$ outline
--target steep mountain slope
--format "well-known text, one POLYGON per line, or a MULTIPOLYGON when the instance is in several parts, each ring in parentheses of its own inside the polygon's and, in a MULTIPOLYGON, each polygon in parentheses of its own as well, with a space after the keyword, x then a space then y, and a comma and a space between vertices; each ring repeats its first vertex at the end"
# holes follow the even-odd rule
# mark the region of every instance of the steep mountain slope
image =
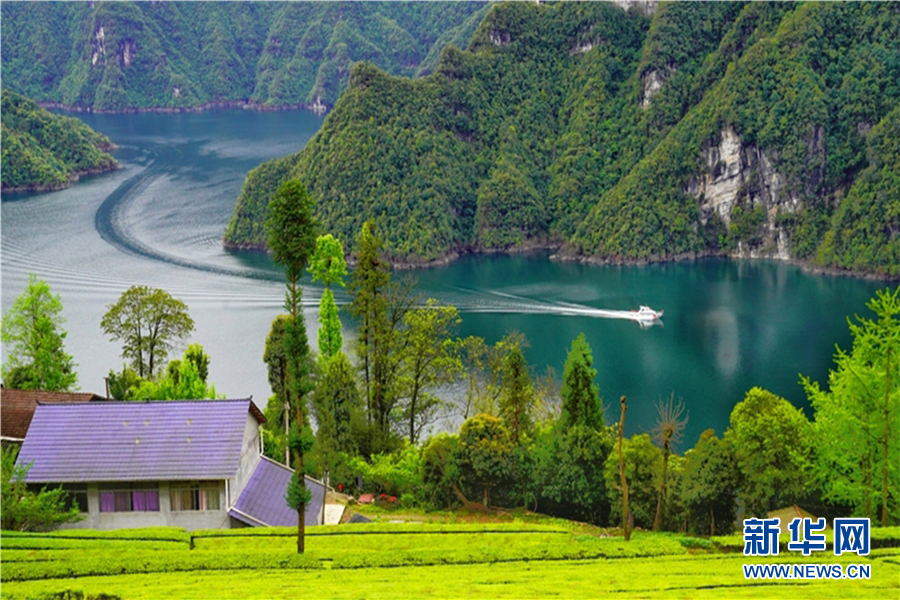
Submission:
POLYGON ((424 2, 175 2, 2 3, 2 67, 5 86, 41 101, 97 111, 143 108, 184 109, 214 103, 251 102, 266 106, 331 106, 346 86, 352 61, 366 60, 392 73, 413 77, 442 35, 464 35, 471 30, 471 17, 486 5, 481 2, 434 3, 424 2))
POLYGON ((897 152, 896 111, 900 98, 900 5, 889 3, 661 3, 651 17, 604 3, 504 4, 492 7, 466 51, 447 48, 433 74, 417 81, 391 77, 368 64, 355 67, 349 88, 305 150, 250 173, 225 236, 226 246, 261 247, 266 202, 282 177, 300 177, 317 200, 323 225, 350 242, 364 219, 375 219, 394 259, 415 262, 440 259, 462 250, 478 251, 542 245, 560 246, 560 256, 589 261, 640 261, 718 253, 800 259, 824 266, 900 275, 897 257, 900 199, 896 193, 897 152))
POLYGON ((92 130, 78 119, 51 114, 23 96, 2 90, 1 126, 2 132, 2 161, 0 165, 2 176, 2 187, 3 191, 29 189, 59 189, 72 184, 80 174, 102 172, 117 168, 117 162, 106 152, 112 145, 108 138, 92 130))
POLYGON ((552 210, 548 197, 549 173, 560 131, 559 115, 570 86, 569 70, 586 56, 578 48, 593 39, 605 41, 592 56, 615 71, 607 84, 616 89, 636 59, 649 20, 635 13, 626 13, 611 3, 568 3, 540 6, 511 3, 494 7, 474 35, 468 52, 449 46, 432 75, 415 81, 389 76, 368 63, 354 66, 350 85, 318 133, 300 154, 280 160, 276 169, 265 165, 250 173, 225 238, 228 245, 250 247, 265 243, 260 222, 279 175, 288 172, 302 179, 319 203, 319 215, 327 228, 350 241, 366 218, 377 218, 389 253, 407 260, 431 260, 473 245, 491 248, 548 237, 552 210))

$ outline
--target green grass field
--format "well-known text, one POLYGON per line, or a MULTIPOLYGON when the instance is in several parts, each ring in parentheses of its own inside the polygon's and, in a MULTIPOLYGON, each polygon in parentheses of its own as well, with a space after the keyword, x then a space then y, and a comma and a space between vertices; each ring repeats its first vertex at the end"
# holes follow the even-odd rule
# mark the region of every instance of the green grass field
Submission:
POLYGON ((0 538, 0 597, 9 598, 117 597, 122 598, 506 598, 539 597, 590 598, 601 596, 683 598, 900 598, 900 528, 872 531, 874 549, 868 557, 834 556, 829 550, 804 558, 801 553, 783 551, 779 557, 745 558, 740 551, 740 536, 710 539, 638 532, 629 543, 600 529, 558 521, 546 522, 516 521, 501 523, 436 523, 347 525, 309 528, 306 555, 297 556, 291 528, 187 532, 174 529, 115 531, 67 531, 41 535, 4 532, 0 538), (779 563, 862 564, 871 566, 871 579, 811 580, 745 580, 742 568, 743 563, 779 563))

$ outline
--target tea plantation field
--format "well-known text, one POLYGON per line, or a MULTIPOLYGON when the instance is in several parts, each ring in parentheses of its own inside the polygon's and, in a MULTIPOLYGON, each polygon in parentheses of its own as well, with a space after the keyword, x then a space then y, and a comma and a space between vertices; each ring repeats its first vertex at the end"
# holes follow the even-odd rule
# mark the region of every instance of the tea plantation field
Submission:
POLYGON ((873 529, 871 555, 864 557, 818 552, 808 558, 784 548, 778 557, 748 559, 743 556, 741 536, 706 539, 670 534, 637 533, 630 542, 599 529, 568 523, 507 522, 503 523, 433 523, 344 525, 308 528, 306 555, 296 555, 294 530, 281 528, 191 532, 165 528, 104 532, 81 530, 40 534, 4 532, 0 538, 1 598, 418 598, 422 597, 481 598, 561 597, 584 598, 603 596, 666 598, 900 598, 900 528, 873 529), (770 563, 869 564, 871 579, 762 581, 744 579, 742 563, 770 563))

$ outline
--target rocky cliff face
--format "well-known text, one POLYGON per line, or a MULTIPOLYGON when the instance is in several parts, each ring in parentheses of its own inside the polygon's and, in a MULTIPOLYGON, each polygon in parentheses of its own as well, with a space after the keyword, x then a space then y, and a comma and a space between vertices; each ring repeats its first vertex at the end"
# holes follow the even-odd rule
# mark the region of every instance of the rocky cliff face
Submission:
MULTIPOLYGON (((711 219, 718 217, 726 226, 730 226, 737 209, 740 217, 755 212, 763 217, 762 222, 757 225, 759 235, 755 243, 739 243, 735 252, 738 256, 749 257, 770 256, 786 260, 790 258, 786 233, 778 226, 777 217, 781 214, 795 213, 802 207, 801 196, 796 187, 788 186, 786 178, 775 167, 776 161, 760 148, 752 144, 746 144, 730 125, 721 130, 719 143, 704 150, 702 154, 706 171, 696 178, 690 180, 685 191, 699 202, 701 223, 706 226, 711 219)), ((822 137, 814 134, 812 143, 817 144, 816 138, 822 137)))

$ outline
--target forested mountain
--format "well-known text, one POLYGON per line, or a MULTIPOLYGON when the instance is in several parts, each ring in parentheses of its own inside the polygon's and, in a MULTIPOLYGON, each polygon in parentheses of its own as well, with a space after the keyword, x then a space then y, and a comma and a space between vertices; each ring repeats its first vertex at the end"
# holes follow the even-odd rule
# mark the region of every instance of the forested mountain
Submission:
POLYGON ((100 111, 152 108, 180 109, 218 103, 249 102, 267 106, 331 106, 346 86, 351 62, 366 60, 391 73, 408 76, 428 72, 439 54, 431 48, 452 39, 466 41, 488 8, 484 2, 173 2, 4 2, 2 6, 2 63, 4 86, 40 101, 100 111))
POLYGON ((319 132, 300 153, 262 165, 249 174, 224 239, 229 247, 262 247, 266 203, 280 181, 295 176, 307 184, 325 228, 351 243, 364 220, 374 219, 392 257, 411 262, 439 259, 465 249, 478 251, 544 245, 559 247, 561 256, 594 261, 640 261, 716 253, 801 259, 824 266, 900 275, 900 5, 892 3, 691 3, 661 3, 651 16, 608 3, 504 4, 492 6, 465 51, 449 46, 430 76, 416 80, 394 77, 368 63, 354 66, 350 84, 319 132))
POLYGON ((78 119, 52 114, 38 106, 35 102, 15 93, 3 90, 0 110, 2 135, 2 162, 0 166, 3 190, 30 189, 57 189, 66 187, 76 180, 80 174, 100 172, 117 168, 117 162, 106 151, 113 145, 108 138, 94 131, 78 119))

